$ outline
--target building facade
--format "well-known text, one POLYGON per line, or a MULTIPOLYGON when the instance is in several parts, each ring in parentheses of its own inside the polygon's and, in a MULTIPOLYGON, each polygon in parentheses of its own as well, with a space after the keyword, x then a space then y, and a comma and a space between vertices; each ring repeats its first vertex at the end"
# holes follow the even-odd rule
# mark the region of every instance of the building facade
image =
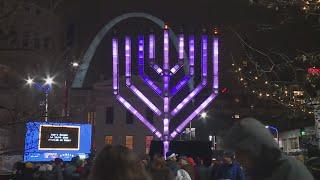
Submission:
MULTIPOLYGON (((139 155, 144 155, 149 153, 150 145, 152 140, 157 140, 157 138, 130 112, 125 109, 116 99, 113 93, 112 85, 112 81, 102 81, 94 84, 93 89, 89 90, 73 90, 71 104, 73 110, 72 116, 76 119, 83 119, 85 122, 93 125, 93 150, 100 151, 106 144, 115 145, 123 145, 131 149, 139 155)), ((140 99, 136 97, 123 85, 121 93, 147 120, 159 129, 163 127, 161 119, 154 114, 140 99)), ((137 82, 139 89, 149 95, 148 97, 154 104, 159 104, 162 102, 148 89, 143 87, 141 80, 137 78, 133 78, 135 82, 137 82)), ((125 84, 123 80, 120 81, 125 84)))

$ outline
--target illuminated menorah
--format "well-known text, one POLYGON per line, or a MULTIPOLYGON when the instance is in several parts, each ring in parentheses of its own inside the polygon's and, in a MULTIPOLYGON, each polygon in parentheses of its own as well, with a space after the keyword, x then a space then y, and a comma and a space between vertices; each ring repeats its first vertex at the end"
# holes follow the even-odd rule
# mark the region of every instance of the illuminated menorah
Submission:
POLYGON ((169 142, 173 139, 200 113, 215 99, 218 94, 219 83, 218 72, 218 66, 219 62, 218 55, 218 36, 210 36, 210 41, 207 35, 201 35, 201 83, 194 89, 172 110, 170 110, 170 99, 174 96, 191 80, 194 75, 195 57, 195 37, 191 34, 188 39, 189 51, 188 57, 189 59, 189 70, 188 74, 184 76, 182 80, 170 89, 169 85, 170 79, 180 68, 184 66, 184 53, 185 43, 183 34, 179 35, 179 53, 178 63, 171 68, 169 64, 169 32, 167 27, 165 27, 163 37, 164 48, 163 65, 162 69, 155 61, 155 38, 154 34, 149 34, 149 56, 148 63, 162 79, 163 87, 161 88, 155 83, 151 79, 144 71, 144 56, 144 42, 145 44, 144 36, 138 35, 138 74, 143 80, 145 84, 155 91, 163 100, 163 111, 148 99, 131 81, 131 39, 127 35, 125 38, 125 70, 126 86, 148 106, 157 116, 161 117, 163 124, 163 133, 155 127, 124 98, 123 98, 119 92, 119 63, 118 40, 119 39, 113 38, 112 42, 113 52, 113 90, 117 100, 127 109, 133 114, 154 134, 163 141, 164 149, 164 155, 169 149, 169 142), (212 60, 212 90, 210 94, 186 119, 171 132, 169 132, 169 125, 170 119, 177 115, 193 98, 199 94, 202 89, 206 87, 208 83, 207 79, 208 73, 208 51, 209 41, 212 42, 212 57, 210 56, 212 60))

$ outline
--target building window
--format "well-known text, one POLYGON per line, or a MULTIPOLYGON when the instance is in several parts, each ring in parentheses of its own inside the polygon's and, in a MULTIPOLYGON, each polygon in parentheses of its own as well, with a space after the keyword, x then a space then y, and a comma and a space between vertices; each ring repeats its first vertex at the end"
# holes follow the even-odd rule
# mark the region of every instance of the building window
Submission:
POLYGON ((105 136, 105 144, 112 145, 113 140, 113 136, 105 136))
POLYGON ((153 136, 146 136, 145 139, 145 145, 146 149, 145 150, 146 154, 149 154, 150 150, 151 143, 153 139, 153 136))
POLYGON ((153 111, 148 108, 146 110, 146 117, 148 121, 152 124, 153 124, 153 120, 154 116, 153 111))
POLYGON ((286 148, 288 148, 287 145, 287 140, 285 139, 282 140, 283 151, 286 152, 289 150, 286 148))
POLYGON ((127 148, 132 150, 133 148, 133 136, 126 136, 125 139, 125 147, 127 147, 127 148))
POLYGON ((112 107, 107 107, 106 112, 106 121, 105 119, 106 124, 113 124, 114 114, 114 108, 112 107))
POLYGON ((36 36, 38 35, 35 35, 34 42, 34 48, 39 49, 40 47, 40 41, 38 37, 36 36))
POLYGON ((44 38, 44 42, 43 45, 45 49, 48 49, 49 48, 50 40, 49 38, 44 38))
POLYGON ((28 32, 24 32, 23 35, 22 46, 25 48, 29 46, 30 33, 28 32))
POLYGON ((88 112, 87 121, 89 124, 95 125, 96 117, 96 112, 92 111, 93 112, 88 112))
POLYGON ((299 142, 298 137, 293 137, 295 138, 289 138, 290 149, 298 149, 299 147, 298 142, 298 140, 299 142))
POLYGON ((130 111, 126 111, 126 123, 129 124, 133 124, 133 115, 130 111))

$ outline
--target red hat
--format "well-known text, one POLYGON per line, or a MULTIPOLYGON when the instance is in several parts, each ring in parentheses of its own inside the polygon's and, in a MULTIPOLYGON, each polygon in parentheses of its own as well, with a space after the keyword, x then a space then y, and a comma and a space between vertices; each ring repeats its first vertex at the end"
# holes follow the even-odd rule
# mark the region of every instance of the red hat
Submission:
POLYGON ((196 164, 193 159, 192 157, 188 157, 187 160, 190 165, 195 166, 196 164))

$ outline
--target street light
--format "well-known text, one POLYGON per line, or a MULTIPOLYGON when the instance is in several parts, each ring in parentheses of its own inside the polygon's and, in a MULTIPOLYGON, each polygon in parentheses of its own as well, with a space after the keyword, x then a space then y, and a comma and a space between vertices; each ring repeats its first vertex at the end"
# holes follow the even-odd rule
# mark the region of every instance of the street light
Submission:
POLYGON ((47 85, 51 86, 54 82, 52 77, 49 76, 43 80, 45 80, 45 85, 47 85))
POLYGON ((77 68, 75 67, 79 67, 79 63, 77 62, 73 62, 71 63, 72 67, 77 68))
POLYGON ((206 112, 202 112, 201 115, 200 115, 202 119, 206 119, 207 117, 208 116, 206 112))
POLYGON ((276 131, 277 140, 278 146, 279 144, 279 133, 277 128, 276 127, 267 125, 266 127, 265 125, 265 128, 270 129, 276 131))
POLYGON ((34 80, 32 78, 28 77, 27 81, 26 79, 27 84, 31 86, 34 82, 34 80))
POLYGON ((47 76, 44 80, 45 82, 43 83, 35 82, 34 79, 33 79, 29 77, 28 78, 26 81, 29 86, 32 86, 38 90, 44 93, 45 95, 45 120, 47 123, 48 117, 48 96, 52 88, 52 84, 54 83, 54 78, 49 76, 47 76))

